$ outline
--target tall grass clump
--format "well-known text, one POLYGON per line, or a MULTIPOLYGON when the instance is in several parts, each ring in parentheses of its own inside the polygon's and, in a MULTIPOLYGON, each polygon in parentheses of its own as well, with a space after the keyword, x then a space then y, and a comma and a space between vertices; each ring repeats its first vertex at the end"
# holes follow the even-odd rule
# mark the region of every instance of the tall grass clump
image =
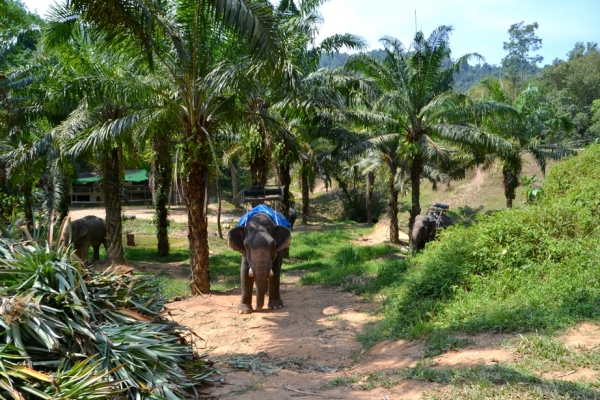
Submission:
POLYGON ((600 195, 600 146, 596 145, 552 168, 538 201, 527 208, 507 210, 479 218, 471 227, 458 226, 449 228, 440 235, 440 240, 430 243, 422 253, 407 260, 407 273, 401 282, 384 290, 386 320, 377 330, 387 337, 416 337, 443 331, 474 333, 482 331, 552 331, 564 328, 582 320, 600 320, 600 195))
POLYGON ((195 354, 187 337, 189 333, 184 327, 163 319, 159 313, 162 306, 162 300, 155 297, 156 283, 151 277, 92 272, 71 261, 68 250, 29 238, 25 241, 6 238, 9 231, 2 227, 4 236, 0 241, 0 398, 31 399, 105 399, 109 398, 138 399, 174 399, 192 397, 194 389, 211 371, 195 354))

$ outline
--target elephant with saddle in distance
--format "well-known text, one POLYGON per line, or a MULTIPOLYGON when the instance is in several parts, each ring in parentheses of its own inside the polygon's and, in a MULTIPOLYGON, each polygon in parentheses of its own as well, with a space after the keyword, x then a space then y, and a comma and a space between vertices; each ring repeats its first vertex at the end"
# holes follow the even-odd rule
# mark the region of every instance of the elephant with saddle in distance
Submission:
POLYGON ((268 286, 269 297, 268 304, 268 309, 278 309, 284 307, 280 294, 280 280, 283 255, 282 250, 289 248, 291 241, 291 234, 288 221, 279 214, 272 211, 267 212, 268 207, 260 205, 247 214, 247 219, 243 217, 236 228, 231 229, 228 234, 228 246, 242 254, 241 269, 240 273, 242 294, 240 303, 237 308, 237 313, 244 314, 253 312, 252 303, 252 292, 255 284, 257 289, 256 310, 262 310, 264 305, 264 297, 268 286), (266 207, 265 211, 255 212, 260 207, 266 207), (275 221, 284 223, 278 225, 275 221), (271 215, 276 215, 274 220, 271 215))
POLYGON ((417 251, 424 249, 426 243, 435 239, 436 234, 438 229, 442 229, 455 224, 454 221, 448 216, 444 214, 441 215, 429 213, 425 215, 418 215, 415 220, 411 233, 411 241, 413 248, 417 251))

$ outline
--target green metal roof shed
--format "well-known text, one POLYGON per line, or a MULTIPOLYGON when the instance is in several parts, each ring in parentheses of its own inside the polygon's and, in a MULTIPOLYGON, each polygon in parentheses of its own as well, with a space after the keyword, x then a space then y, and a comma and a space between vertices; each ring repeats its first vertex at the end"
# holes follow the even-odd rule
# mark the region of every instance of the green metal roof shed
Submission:
MULTIPOLYGON (((125 173, 124 182, 135 182, 137 183, 145 181, 149 179, 147 175, 147 170, 130 170, 125 173)), ((80 184, 90 183, 97 182, 101 179, 99 176, 89 176, 91 177, 76 178, 74 181, 75 183, 80 184)))

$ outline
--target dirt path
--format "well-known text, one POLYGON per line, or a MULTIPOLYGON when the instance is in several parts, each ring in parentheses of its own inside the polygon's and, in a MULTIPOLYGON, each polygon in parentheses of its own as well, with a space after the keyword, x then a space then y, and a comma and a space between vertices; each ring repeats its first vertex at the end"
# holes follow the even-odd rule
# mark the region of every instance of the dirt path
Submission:
MULTIPOLYGON (((296 285, 300 277, 288 276, 282 283, 282 296, 285 306, 282 310, 256 312, 250 315, 238 315, 235 308, 240 300, 239 290, 184 300, 167 304, 168 314, 176 321, 194 330, 200 338, 195 343, 200 351, 206 351, 223 375, 220 383, 208 392, 216 398, 222 398, 267 400, 304 398, 309 399, 421 399, 424 393, 431 392, 443 399, 445 387, 431 382, 399 379, 389 387, 368 387, 368 377, 377 374, 382 377, 397 376, 397 370, 414 366, 425 357, 423 342, 397 341, 384 341, 365 352, 355 336, 377 320, 373 305, 358 296, 330 287, 296 285)), ((515 362, 520 358, 502 344, 516 336, 493 334, 484 334, 469 338, 473 343, 465 348, 428 359, 433 369, 462 368, 515 362)), ((597 345, 600 327, 590 324, 583 324, 560 338, 567 347, 597 345)), ((598 371, 583 370, 570 373, 548 373, 543 377, 594 382, 598 371)))
MULTIPOLYGON (((413 366, 422 358, 423 346, 420 342, 383 342, 365 353, 355 335, 375 320, 372 304, 350 293, 345 293, 329 287, 297 285, 298 277, 286 278, 282 286, 282 297, 286 307, 276 311, 264 311, 242 316, 236 313, 235 307, 239 302, 240 291, 195 298, 168 304, 169 313, 174 320, 193 329, 201 338, 195 343, 199 348, 207 350, 211 360, 217 361, 216 367, 225 372, 221 385, 211 390, 211 394, 220 398, 253 399, 292 399, 301 396, 308 399, 420 399, 424 390, 438 389, 439 385, 417 381, 404 381, 390 388, 360 389, 360 383, 332 386, 331 382, 376 372, 383 372, 413 366), (234 369, 233 365, 247 370, 234 369)), ((434 361, 440 366, 462 364, 490 363, 506 359, 501 349, 482 349, 492 341, 474 345, 470 352, 455 356, 444 355, 434 361)), ((502 338, 493 338, 496 346, 502 338)))

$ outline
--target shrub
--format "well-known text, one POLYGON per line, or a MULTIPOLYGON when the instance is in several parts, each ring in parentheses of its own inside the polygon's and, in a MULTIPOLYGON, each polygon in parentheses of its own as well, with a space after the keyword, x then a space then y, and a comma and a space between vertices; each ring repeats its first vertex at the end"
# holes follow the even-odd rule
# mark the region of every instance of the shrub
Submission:
POLYGON ((582 320, 600 318, 600 266, 598 260, 600 237, 599 198, 596 191, 600 184, 600 146, 593 146, 581 154, 553 167, 537 203, 522 209, 513 209, 480 217, 472 227, 459 226, 451 227, 440 234, 440 240, 429 244, 423 253, 407 259, 407 273, 402 283, 389 290, 384 304, 387 318, 383 326, 385 335, 409 337, 444 329, 473 333, 484 330, 509 331, 555 330, 582 320))

